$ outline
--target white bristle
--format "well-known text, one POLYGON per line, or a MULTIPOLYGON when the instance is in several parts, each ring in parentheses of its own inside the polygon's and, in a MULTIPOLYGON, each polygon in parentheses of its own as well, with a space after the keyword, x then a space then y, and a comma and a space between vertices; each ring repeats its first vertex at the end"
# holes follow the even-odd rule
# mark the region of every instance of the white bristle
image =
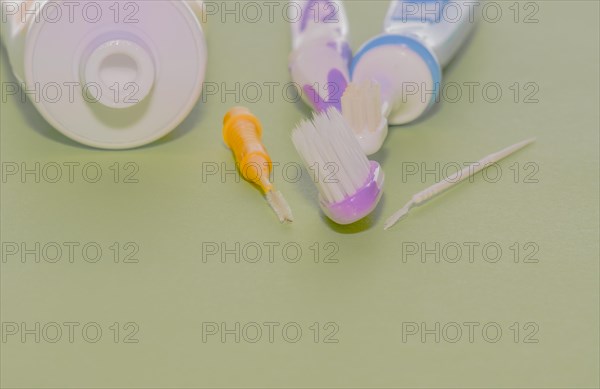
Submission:
POLYGON ((364 185, 368 178, 370 171, 370 165, 360 145, 352 133, 352 131, 340 113, 335 108, 331 108, 325 112, 314 114, 312 121, 308 120, 303 121, 292 131, 292 140, 307 169, 313 172, 320 193, 324 200, 330 203, 336 203, 356 193, 358 189, 364 185))
POLYGON ((270 191, 266 193, 266 198, 268 203, 275 212, 281 222, 288 222, 288 223, 293 221, 293 217, 291 209, 289 205, 283 196, 280 191, 270 191))
POLYGON ((358 134, 365 132, 375 132, 380 126, 383 118, 381 98, 381 89, 379 84, 369 81, 359 84, 350 83, 341 98, 342 112, 344 117, 354 132, 358 134))

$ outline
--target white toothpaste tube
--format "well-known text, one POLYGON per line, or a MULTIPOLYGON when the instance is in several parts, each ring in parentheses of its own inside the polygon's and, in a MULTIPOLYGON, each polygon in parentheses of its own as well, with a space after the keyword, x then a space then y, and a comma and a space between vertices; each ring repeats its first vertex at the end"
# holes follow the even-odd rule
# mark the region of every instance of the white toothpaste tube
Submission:
POLYGON ((350 70, 353 83, 374 82, 380 85, 383 116, 387 118, 389 124, 395 125, 408 123, 420 117, 438 100, 442 75, 441 69, 450 61, 466 39, 474 24, 473 1, 427 0, 414 0, 410 1, 394 0, 391 4, 384 23, 384 34, 375 37, 363 45, 355 55, 351 64, 350 70))
POLYGON ((348 41, 348 23, 346 13, 341 1, 333 0, 290 0, 288 9, 293 9, 297 17, 291 18, 292 40, 293 50, 289 58, 289 68, 292 78, 303 98, 313 109, 320 112, 332 107, 341 110, 341 97, 349 81, 349 64, 352 56, 348 41))
POLYGON ((21 85, 21 91, 51 125, 68 137, 88 146, 110 149, 132 148, 152 142, 168 133, 184 120, 196 103, 201 93, 207 61, 207 50, 203 30, 198 17, 202 9, 201 2, 176 0, 132 1, 0 0, 2 22, 1 26, 2 38, 16 79, 21 85))

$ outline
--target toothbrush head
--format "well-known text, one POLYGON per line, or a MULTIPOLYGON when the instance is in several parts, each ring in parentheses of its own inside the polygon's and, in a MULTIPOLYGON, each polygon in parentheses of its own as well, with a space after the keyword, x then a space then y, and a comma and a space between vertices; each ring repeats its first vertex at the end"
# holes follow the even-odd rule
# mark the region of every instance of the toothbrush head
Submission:
POLYGON ((381 198, 384 179, 383 170, 377 162, 373 161, 369 161, 370 167, 368 178, 362 186, 358 188, 354 194, 341 201, 334 203, 330 203, 321 198, 320 201, 320 206, 324 213, 332 220, 339 224, 350 224, 363 218, 373 211, 381 198))
POLYGON ((383 171, 378 163, 367 159, 358 141, 342 116, 335 108, 331 108, 324 112, 315 113, 312 120, 304 120, 292 131, 292 140, 307 169, 313 170, 315 174, 315 181, 318 187, 320 207, 329 218, 339 224, 350 224, 363 218, 373 211, 378 203, 383 192, 384 176, 383 171))
POLYGON ((386 107, 383 106, 381 100, 381 89, 379 84, 371 81, 367 81, 360 83, 350 83, 347 87, 341 99, 342 114, 347 123, 353 131, 363 150, 367 155, 373 154, 380 149, 388 133, 388 124, 386 116, 386 107))

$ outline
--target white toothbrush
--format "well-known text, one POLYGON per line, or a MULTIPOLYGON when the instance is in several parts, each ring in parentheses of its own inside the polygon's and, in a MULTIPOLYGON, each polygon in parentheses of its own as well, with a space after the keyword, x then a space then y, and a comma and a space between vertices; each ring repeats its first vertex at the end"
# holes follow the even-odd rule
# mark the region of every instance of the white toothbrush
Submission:
POLYGON ((423 115, 440 100, 442 88, 442 69, 454 56, 458 50, 465 42, 475 23, 469 16, 469 1, 416 1, 392 0, 384 24, 384 33, 376 36, 364 43, 355 54, 350 65, 350 74, 351 82, 346 89, 346 93, 342 98, 342 111, 359 138, 365 152, 370 155, 380 148, 387 134, 387 125, 400 125, 412 122, 423 115), (445 12, 451 9, 460 11, 460 16, 450 21, 445 12), (378 83, 380 87, 369 87, 368 83, 378 83))

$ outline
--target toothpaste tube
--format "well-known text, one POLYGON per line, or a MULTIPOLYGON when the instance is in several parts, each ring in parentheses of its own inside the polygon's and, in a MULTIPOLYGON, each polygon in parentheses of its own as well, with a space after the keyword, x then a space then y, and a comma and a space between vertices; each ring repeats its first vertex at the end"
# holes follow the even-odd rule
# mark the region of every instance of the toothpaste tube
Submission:
POLYGON ((441 80, 441 68, 447 64, 465 41, 475 22, 472 7, 473 1, 427 0, 414 0, 410 1, 394 0, 390 5, 384 24, 384 34, 375 37, 363 45, 353 58, 350 69, 352 81, 358 83, 369 80, 377 82, 381 88, 381 94, 389 124, 403 124, 408 123, 420 117, 438 100, 441 80))
POLYGON ((21 86, 20 90, 50 124, 69 138, 93 147, 112 149, 132 148, 149 143, 165 135, 181 123, 195 105, 200 95, 206 67, 207 51, 203 30, 198 17, 202 9, 201 2, 160 0, 150 1, 90 1, 78 2, 58 0, 0 0, 2 40, 6 48, 14 75, 21 86))
POLYGON ((341 1, 325 0, 290 0, 290 5, 288 9, 295 9, 296 18, 291 18, 292 40, 293 50, 289 58, 289 68, 293 82, 297 85, 303 99, 315 110, 321 112, 333 106, 341 111, 341 97, 348 83, 349 77, 349 66, 352 55, 347 41, 348 35, 348 23, 346 13, 341 1))

